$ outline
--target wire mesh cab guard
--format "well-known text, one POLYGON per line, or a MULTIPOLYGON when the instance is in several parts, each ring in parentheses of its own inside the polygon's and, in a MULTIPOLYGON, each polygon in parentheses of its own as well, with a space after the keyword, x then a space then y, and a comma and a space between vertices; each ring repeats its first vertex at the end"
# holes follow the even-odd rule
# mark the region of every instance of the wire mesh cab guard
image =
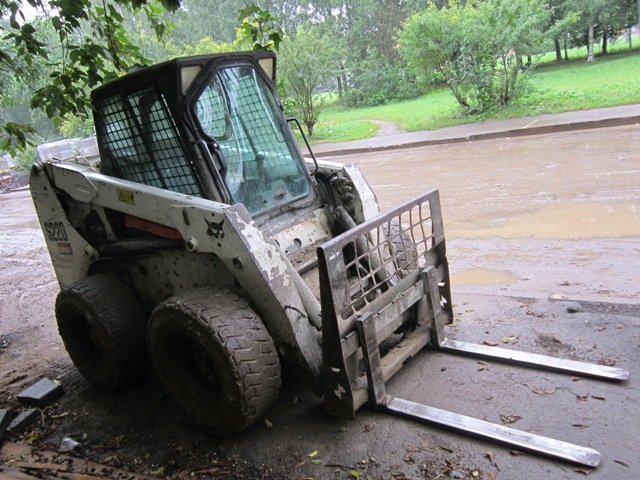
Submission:
POLYGON ((323 329, 323 383, 325 407, 335 416, 352 417, 361 406, 368 403, 379 409, 420 420, 433 425, 569 462, 594 467, 600 463, 600 454, 595 450, 397 398, 387 394, 385 384, 401 368, 405 361, 426 346, 447 352, 606 380, 625 381, 629 374, 626 370, 446 339, 445 327, 452 322, 453 317, 444 232, 438 190, 432 190, 388 212, 357 226, 318 247, 323 329))

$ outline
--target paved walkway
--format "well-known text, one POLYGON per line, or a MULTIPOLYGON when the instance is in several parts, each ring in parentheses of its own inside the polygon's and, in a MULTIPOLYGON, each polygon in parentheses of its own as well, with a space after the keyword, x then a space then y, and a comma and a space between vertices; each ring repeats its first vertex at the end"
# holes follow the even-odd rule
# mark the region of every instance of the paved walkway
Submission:
POLYGON ((534 116, 504 120, 497 120, 461 125, 430 131, 404 132, 381 135, 367 139, 340 143, 321 143, 311 146, 317 157, 362 153, 390 149, 407 148, 486 139, 550 133, 554 132, 633 124, 640 124, 640 103, 622 106, 534 116))

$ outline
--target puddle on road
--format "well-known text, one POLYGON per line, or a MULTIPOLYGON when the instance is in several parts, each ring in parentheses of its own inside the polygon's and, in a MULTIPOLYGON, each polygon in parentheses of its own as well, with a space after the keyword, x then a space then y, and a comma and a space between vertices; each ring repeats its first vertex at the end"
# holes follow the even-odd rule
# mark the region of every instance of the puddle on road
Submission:
POLYGON ((516 277, 509 272, 496 270, 482 269, 473 269, 451 275, 451 284, 459 286, 466 285, 479 285, 502 284, 510 284, 516 282, 516 277))
POLYGON ((633 202, 617 202, 613 203, 589 203, 555 204, 530 213, 523 213, 490 220, 485 217, 475 222, 464 222, 451 217, 448 222, 445 216, 445 229, 449 238, 533 238, 578 239, 633 237, 640 236, 640 204, 633 202))

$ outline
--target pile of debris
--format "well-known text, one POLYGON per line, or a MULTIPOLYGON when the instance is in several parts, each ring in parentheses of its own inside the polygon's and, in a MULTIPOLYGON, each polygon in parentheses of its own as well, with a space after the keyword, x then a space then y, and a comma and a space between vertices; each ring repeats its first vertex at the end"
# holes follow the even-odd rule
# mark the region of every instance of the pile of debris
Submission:
POLYGON ((154 477, 132 473, 114 467, 69 455, 79 450, 80 443, 70 437, 63 437, 56 451, 45 450, 40 452, 28 445, 29 441, 21 443, 4 442, 5 436, 19 437, 36 425, 39 419, 43 421, 43 409, 61 398, 64 392, 59 383, 43 377, 16 396, 23 408, 15 409, 0 408, 0 478, 8 480, 52 479, 85 480, 111 479, 120 480, 154 480, 154 477))

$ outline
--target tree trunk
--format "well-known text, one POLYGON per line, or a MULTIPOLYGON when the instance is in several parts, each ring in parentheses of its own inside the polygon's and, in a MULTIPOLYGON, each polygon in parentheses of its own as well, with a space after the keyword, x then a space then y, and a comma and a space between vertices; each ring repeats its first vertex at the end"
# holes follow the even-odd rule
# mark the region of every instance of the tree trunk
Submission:
POLYGON ((594 26, 590 25, 588 29, 588 56, 587 61, 589 62, 593 62, 594 60, 594 26))
POLYGON ((564 35, 564 40, 563 44, 564 48, 564 60, 567 61, 569 60, 568 55, 568 45, 567 38, 568 34, 566 32, 564 35))
POLYGON ((603 29, 602 36, 602 55, 606 55, 607 53, 607 48, 608 42, 606 25, 603 29))
POLYGON ((562 60, 562 56, 560 43, 558 38, 554 38, 555 51, 556 55, 556 61, 560 61, 562 60))
POLYGON ((340 100, 343 96, 343 92, 342 79, 340 75, 338 75, 337 78, 338 93, 340 100))
MULTIPOLYGON (((632 49, 632 27, 633 26, 629 25, 628 30, 628 37, 629 49, 632 49)), ((637 1, 639 1, 638 5, 640 6, 640 0, 637 1)), ((640 22, 640 18, 639 16, 639 20, 640 22)))
POLYGON ((529 53, 529 55, 527 55, 527 67, 530 67, 532 64, 532 57, 529 53))

